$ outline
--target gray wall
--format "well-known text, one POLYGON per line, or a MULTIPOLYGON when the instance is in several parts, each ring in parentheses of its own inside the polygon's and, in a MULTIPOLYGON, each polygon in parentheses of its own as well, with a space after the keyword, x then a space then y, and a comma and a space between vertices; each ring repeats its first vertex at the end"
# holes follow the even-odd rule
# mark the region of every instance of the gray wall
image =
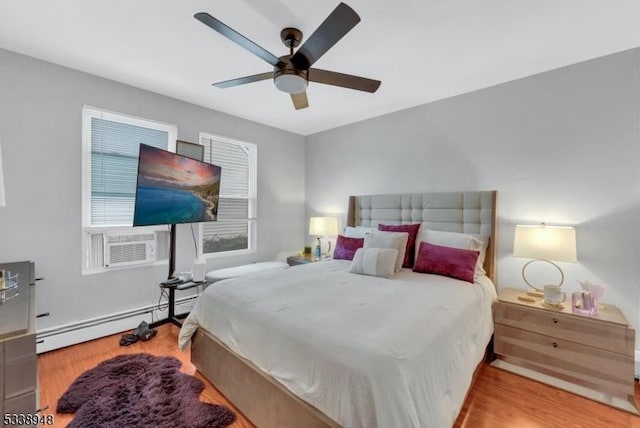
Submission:
MULTIPOLYGON (((640 260, 639 253, 640 185, 640 50, 628 51, 346 126, 307 137, 306 172, 307 216, 316 213, 334 213, 346 219, 347 197, 351 194, 477 190, 499 190, 499 287, 523 287, 520 271, 526 259, 512 257, 514 225, 540 223, 573 225, 577 228, 578 264, 560 263, 566 275, 565 290, 578 291, 577 280, 584 279, 609 284, 603 300, 619 306, 638 331, 640 260)), ((558 274, 550 266, 538 263, 531 273, 541 281, 557 279, 558 274)))
MULTIPOLYGON (((82 275, 81 188, 82 147, 81 110, 83 104, 178 125, 178 139, 197 142, 200 130, 258 144, 258 251, 254 254, 229 258, 210 259, 207 264, 208 269, 276 258, 277 253, 300 249, 303 244, 305 210, 304 201, 304 137, 258 124, 97 77, 0 49, 0 125, 8 206, 0 209, 0 261, 35 260, 38 274, 47 280, 38 284, 37 303, 39 312, 50 311, 51 317, 39 319, 38 330, 157 303, 158 282, 166 277, 167 265, 129 269, 94 275, 82 275)), ((177 270, 192 270, 195 252, 189 227, 182 225, 178 228, 177 270)))

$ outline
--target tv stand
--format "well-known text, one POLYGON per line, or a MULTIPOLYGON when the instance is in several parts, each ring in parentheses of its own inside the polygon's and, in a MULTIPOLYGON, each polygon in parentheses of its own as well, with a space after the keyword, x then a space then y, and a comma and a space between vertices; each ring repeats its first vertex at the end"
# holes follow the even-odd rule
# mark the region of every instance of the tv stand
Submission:
POLYGON ((203 282, 198 283, 190 281, 181 281, 177 282, 169 281, 174 278, 175 268, 176 236, 176 224, 171 224, 170 229, 168 280, 159 285, 162 290, 168 290, 169 295, 168 302, 168 316, 164 319, 156 321, 150 324, 150 329, 164 324, 171 323, 179 327, 182 326, 182 319, 186 317, 188 313, 180 314, 175 314, 175 290, 184 290, 196 287, 205 283, 203 282))
POLYGON ((175 312, 175 294, 176 290, 187 290, 204 284, 207 282, 199 282, 187 281, 185 282, 181 282, 168 284, 162 283, 160 284, 160 288, 164 290, 168 290, 169 295, 168 300, 168 316, 164 319, 156 321, 150 324, 151 329, 164 324, 171 323, 179 327, 182 327, 182 321, 189 313, 177 314, 175 312))

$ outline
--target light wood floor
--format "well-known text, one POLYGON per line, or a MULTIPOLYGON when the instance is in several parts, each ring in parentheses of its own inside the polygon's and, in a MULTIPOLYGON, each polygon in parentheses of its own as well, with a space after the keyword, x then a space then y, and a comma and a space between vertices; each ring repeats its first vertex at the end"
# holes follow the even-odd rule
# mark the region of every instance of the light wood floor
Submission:
MULTIPOLYGON (((470 392, 454 427, 461 428, 530 428, 579 427, 583 428, 624 427, 640 427, 640 417, 635 416, 557 389, 497 369, 487 365, 482 368, 477 380, 470 392)), ((253 427, 219 392, 198 373, 190 362, 190 351, 180 351, 177 346, 178 327, 167 325, 159 328, 158 335, 148 342, 139 342, 127 347, 118 346, 119 335, 112 336, 43 354, 38 357, 39 371, 40 405, 50 407, 42 413, 54 413, 57 401, 77 376, 106 359, 122 354, 144 352, 156 355, 172 355, 183 362, 182 370, 204 381, 205 389, 200 397, 202 401, 228 405, 239 417, 232 427, 237 428, 253 427)), ((72 415, 55 414, 55 427, 64 427, 72 420, 72 415)), ((636 401, 640 403, 640 388, 636 382, 636 401)))

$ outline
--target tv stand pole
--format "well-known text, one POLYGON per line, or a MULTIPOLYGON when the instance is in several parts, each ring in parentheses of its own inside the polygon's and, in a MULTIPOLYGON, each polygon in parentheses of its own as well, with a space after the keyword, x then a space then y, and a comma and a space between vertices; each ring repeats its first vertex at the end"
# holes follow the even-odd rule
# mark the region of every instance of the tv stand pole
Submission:
POLYGON ((170 235, 169 258, 169 264, 168 279, 172 278, 175 272, 175 263, 176 241, 176 228, 177 230, 176 224, 171 224, 170 229, 170 235))
MULTIPOLYGON (((167 318, 156 321, 150 324, 150 328, 154 328, 168 323, 172 323, 178 327, 182 326, 181 318, 185 318, 185 315, 175 315, 175 292, 179 284, 162 284, 161 282, 160 287, 163 289, 168 289, 169 296, 168 299, 168 314, 167 318)), ((176 235, 176 224, 172 224, 170 227, 169 261, 168 279, 172 278, 175 272, 176 235)))

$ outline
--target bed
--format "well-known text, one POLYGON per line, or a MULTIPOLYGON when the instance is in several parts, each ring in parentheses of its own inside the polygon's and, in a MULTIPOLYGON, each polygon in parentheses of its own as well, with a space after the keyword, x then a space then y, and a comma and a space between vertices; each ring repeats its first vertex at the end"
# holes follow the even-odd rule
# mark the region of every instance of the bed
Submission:
POLYGON ((484 264, 487 275, 477 279, 473 285, 443 276, 419 273, 404 268, 392 280, 348 273, 350 262, 342 260, 325 261, 278 271, 269 271, 219 282, 203 293, 180 331, 180 346, 191 344, 193 364, 248 418, 259 427, 442 427, 454 424, 492 334, 491 305, 495 297, 496 191, 355 196, 349 199, 348 226, 376 226, 380 223, 395 224, 420 222, 427 229, 483 235, 490 238, 484 264))

